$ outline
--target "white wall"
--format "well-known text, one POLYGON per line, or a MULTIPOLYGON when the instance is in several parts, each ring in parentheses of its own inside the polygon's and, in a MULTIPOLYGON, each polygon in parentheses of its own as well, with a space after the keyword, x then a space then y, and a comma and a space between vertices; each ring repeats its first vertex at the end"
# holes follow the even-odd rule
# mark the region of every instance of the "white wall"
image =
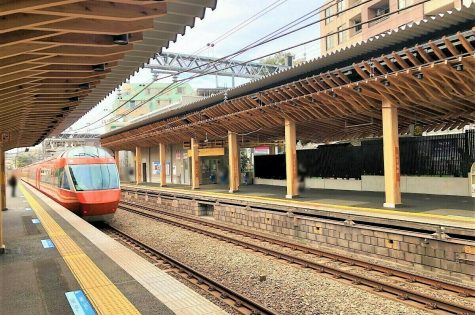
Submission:
MULTIPOLYGON (((469 178, 445 177, 406 176, 401 176, 401 192, 406 193, 434 194, 439 195, 471 196, 469 178)), ((348 179, 339 179, 305 178, 305 188, 329 189, 359 191, 367 191, 384 192, 384 176, 362 176, 362 180, 348 179)), ((254 184, 281 186, 286 186, 286 180, 282 180, 255 178, 254 184)))

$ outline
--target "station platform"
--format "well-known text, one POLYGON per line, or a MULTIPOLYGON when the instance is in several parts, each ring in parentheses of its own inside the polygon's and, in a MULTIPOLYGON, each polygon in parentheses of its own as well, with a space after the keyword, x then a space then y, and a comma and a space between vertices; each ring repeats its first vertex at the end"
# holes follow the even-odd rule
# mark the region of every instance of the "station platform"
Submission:
POLYGON ((223 310, 174 278, 77 216, 26 184, 22 183, 16 198, 9 198, 11 192, 7 191, 7 204, 8 210, 3 212, 6 250, 0 257, 0 314, 203 314, 227 314, 223 310))
POLYGON ((321 189, 306 189, 295 199, 285 199, 286 187, 263 185, 241 185, 238 192, 229 193, 227 185, 214 184, 210 185, 201 185, 198 190, 192 190, 190 186, 173 184, 162 187, 156 183, 143 183, 139 185, 124 182, 121 187, 136 189, 141 187, 160 191, 181 193, 194 196, 208 196, 218 198, 271 205, 301 208, 311 210, 318 210, 336 214, 346 214, 383 219, 447 226, 475 231, 475 198, 468 197, 402 193, 403 204, 395 209, 382 208, 385 193, 321 189))

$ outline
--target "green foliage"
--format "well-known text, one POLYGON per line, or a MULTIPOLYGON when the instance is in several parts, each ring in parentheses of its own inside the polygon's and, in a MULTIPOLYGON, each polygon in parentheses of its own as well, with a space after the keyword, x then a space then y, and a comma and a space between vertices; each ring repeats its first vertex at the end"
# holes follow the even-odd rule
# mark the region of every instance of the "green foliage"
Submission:
POLYGON ((19 168, 32 164, 34 161, 34 159, 32 155, 28 153, 19 153, 16 157, 16 167, 19 168))
POLYGON ((286 62, 287 56, 291 56, 295 57, 292 53, 288 52, 284 53, 285 52, 280 52, 268 57, 264 58, 260 60, 260 63, 275 65, 286 65, 286 62))
POLYGON ((250 159, 248 156, 245 151, 241 151, 240 154, 240 166, 241 172, 245 172, 249 170, 248 169, 250 165, 250 159))

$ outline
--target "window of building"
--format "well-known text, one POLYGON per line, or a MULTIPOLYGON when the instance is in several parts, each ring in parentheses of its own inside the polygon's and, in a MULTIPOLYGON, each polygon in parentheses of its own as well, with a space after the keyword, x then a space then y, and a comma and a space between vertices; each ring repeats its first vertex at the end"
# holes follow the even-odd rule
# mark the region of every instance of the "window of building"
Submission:
POLYGON ((386 19, 390 17, 389 16, 385 16, 383 15, 390 13, 389 0, 383 0, 374 5, 369 8, 368 9, 368 16, 369 20, 373 20, 367 25, 370 27, 376 24, 381 22, 386 19), (383 16, 379 19, 374 19, 381 16, 383 16))
POLYGON ((398 0, 398 9, 402 9, 407 7, 413 4, 413 0, 398 0))
POLYGON ((326 50, 328 51, 334 48, 335 44, 334 38, 335 36, 335 34, 330 34, 332 35, 327 35, 326 38, 326 50))
POLYGON ((339 13, 344 10, 344 0, 337 0, 337 13, 339 13))
POLYGON ((184 92, 184 88, 182 87, 177 87, 177 93, 179 94, 183 94, 184 92))
POLYGON ((135 108, 136 104, 136 101, 134 100, 130 100, 127 105, 128 110, 129 109, 131 109, 135 108))
POLYGON ((334 10, 332 5, 331 7, 330 7, 326 9, 325 10, 325 15, 326 19, 325 20, 325 24, 327 24, 334 20, 333 12, 334 10))
POLYGON ((362 28, 361 19, 361 14, 358 14, 358 15, 352 18, 349 22, 352 27, 350 30, 350 37, 360 32, 361 32, 362 28))
POLYGON ((343 30, 345 29, 345 23, 337 28, 338 34, 338 43, 339 45, 343 43, 346 39, 345 33, 347 32, 343 30))

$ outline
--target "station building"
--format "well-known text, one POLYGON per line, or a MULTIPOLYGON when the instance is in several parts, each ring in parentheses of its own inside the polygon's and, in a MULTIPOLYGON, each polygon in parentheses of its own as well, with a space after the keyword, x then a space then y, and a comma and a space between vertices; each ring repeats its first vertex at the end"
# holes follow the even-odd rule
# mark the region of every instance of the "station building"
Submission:
POLYGON ((325 0, 325 10, 321 12, 320 32, 322 36, 326 36, 320 46, 322 55, 333 52, 371 38, 386 32, 392 29, 396 29, 404 25, 422 20, 450 10, 460 8, 464 5, 470 5, 473 0, 432 0, 428 1, 416 0, 376 0, 366 1, 362 5, 360 0, 325 0))

